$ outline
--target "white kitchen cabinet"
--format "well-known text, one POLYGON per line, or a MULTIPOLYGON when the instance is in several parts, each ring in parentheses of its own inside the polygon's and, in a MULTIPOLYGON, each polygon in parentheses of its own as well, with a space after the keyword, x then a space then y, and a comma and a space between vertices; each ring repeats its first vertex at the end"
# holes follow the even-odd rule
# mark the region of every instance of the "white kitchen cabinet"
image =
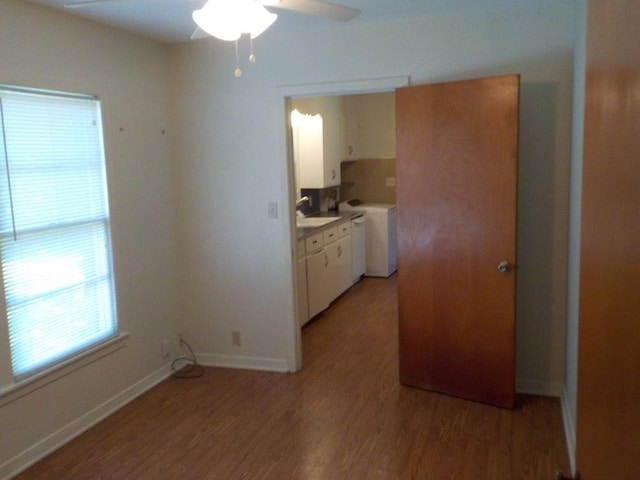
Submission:
POLYGON ((340 295, 352 285, 352 268, 353 250, 351 238, 351 229, 352 225, 350 221, 346 221, 336 227, 337 229, 339 246, 337 264, 336 268, 338 272, 336 281, 338 290, 337 295, 340 295))
POLYGON ((336 227, 332 227, 323 231, 323 246, 327 246, 338 239, 338 228, 336 227))
POLYGON ((324 248, 306 257, 308 297, 308 302, 309 318, 311 318, 327 308, 332 300, 333 290, 333 285, 331 282, 331 272, 329 268, 329 258, 326 249, 324 248))
POLYGON ((306 258, 297 259, 297 279, 298 301, 298 322, 300 326, 304 325, 309 319, 308 291, 307 286, 307 273, 306 258))
POLYGON ((327 273, 329 282, 331 286, 330 301, 332 301, 340 295, 344 291, 341 276, 341 271, 345 256, 344 251, 344 246, 340 243, 341 235, 341 229, 344 224, 327 229, 323 233, 323 240, 324 246, 328 259, 327 273))
POLYGON ((329 307, 331 302, 351 286, 352 276, 350 222, 344 222, 337 226, 326 229, 306 239, 307 254, 306 258, 308 301, 308 318, 312 318, 319 313, 329 307))
POLYGON ((324 244, 323 239, 323 232, 319 232, 307 237, 304 241, 306 254, 310 254, 314 253, 322 248, 324 244))
POLYGON ((297 272, 296 279, 297 277, 298 322, 300 326, 304 325, 309 319, 308 298, 307 276, 307 272, 305 248, 305 242, 301 240, 297 242, 297 272))
POLYGON ((351 286, 352 269, 351 256, 351 237, 347 236, 339 239, 331 245, 333 248, 329 255, 330 262, 333 264, 334 292, 334 300, 351 286))
POLYGON ((342 134, 342 161, 351 161, 358 160, 359 156, 359 129, 357 109, 357 96, 345 96, 343 99, 343 111, 342 134))
POLYGON ((294 159, 298 184, 298 188, 325 188, 340 185, 340 165, 342 157, 342 103, 339 97, 320 98, 312 99, 297 99, 292 104, 293 110, 291 120, 292 127, 294 159))
POLYGON ((337 227, 332 227, 313 235, 307 239, 307 243, 314 246, 309 249, 322 247, 318 251, 307 256, 309 312, 309 317, 311 318, 328 307, 331 301, 336 297, 335 292, 335 283, 336 279, 335 264, 335 248, 334 244, 338 234, 337 227))
POLYGON ((380 93, 360 97, 359 102, 359 150, 360 158, 378 159, 383 158, 396 158, 395 94, 392 93, 380 93))
POLYGON ((338 238, 340 238, 345 237, 351 233, 351 222, 347 221, 342 223, 336 227, 336 229, 338 234, 338 238))
POLYGON ((395 102, 394 93, 390 92, 365 95, 353 95, 343 97, 343 115, 344 119, 343 136, 343 160, 372 159, 395 158, 396 151, 395 102))

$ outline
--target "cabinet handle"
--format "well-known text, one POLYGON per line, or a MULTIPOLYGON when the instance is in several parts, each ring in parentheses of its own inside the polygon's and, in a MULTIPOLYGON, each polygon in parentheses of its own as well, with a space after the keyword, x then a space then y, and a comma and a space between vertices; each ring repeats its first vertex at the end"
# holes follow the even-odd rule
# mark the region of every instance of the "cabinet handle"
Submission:
POLYGON ((340 244, 338 247, 338 257, 341 257, 342 253, 342 248, 340 244))
POLYGON ((329 263, 329 260, 327 255, 325 253, 325 267, 327 267, 329 263))

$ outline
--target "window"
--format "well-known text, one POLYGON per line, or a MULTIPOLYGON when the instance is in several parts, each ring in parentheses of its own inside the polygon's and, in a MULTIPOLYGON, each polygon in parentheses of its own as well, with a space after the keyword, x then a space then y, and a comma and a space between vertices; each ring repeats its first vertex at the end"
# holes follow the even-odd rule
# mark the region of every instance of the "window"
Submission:
POLYGON ((117 326, 111 255, 110 232, 102 135, 100 103, 95 97, 4 86, 0 86, 0 255, 14 379, 20 380, 116 335, 117 326))

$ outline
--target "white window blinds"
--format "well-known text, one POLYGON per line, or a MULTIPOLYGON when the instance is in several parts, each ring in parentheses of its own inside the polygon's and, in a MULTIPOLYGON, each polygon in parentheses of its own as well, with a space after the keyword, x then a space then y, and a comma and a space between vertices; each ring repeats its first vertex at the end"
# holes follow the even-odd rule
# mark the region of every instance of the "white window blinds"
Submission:
POLYGON ((110 233, 102 136, 100 105, 97 99, 91 97, 20 89, 0 86, 0 250, 13 372, 16 380, 32 374, 116 334, 117 328, 111 257, 110 233))

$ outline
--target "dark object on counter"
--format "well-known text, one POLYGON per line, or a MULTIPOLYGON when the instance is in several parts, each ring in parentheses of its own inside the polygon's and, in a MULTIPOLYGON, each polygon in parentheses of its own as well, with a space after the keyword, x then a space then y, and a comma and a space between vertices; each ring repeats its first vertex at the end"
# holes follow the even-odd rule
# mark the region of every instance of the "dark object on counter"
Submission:
POLYGON ((305 202, 301 205, 300 211, 306 216, 320 213, 320 189, 306 189, 302 188, 301 191, 301 195, 309 198, 309 201, 305 202))

